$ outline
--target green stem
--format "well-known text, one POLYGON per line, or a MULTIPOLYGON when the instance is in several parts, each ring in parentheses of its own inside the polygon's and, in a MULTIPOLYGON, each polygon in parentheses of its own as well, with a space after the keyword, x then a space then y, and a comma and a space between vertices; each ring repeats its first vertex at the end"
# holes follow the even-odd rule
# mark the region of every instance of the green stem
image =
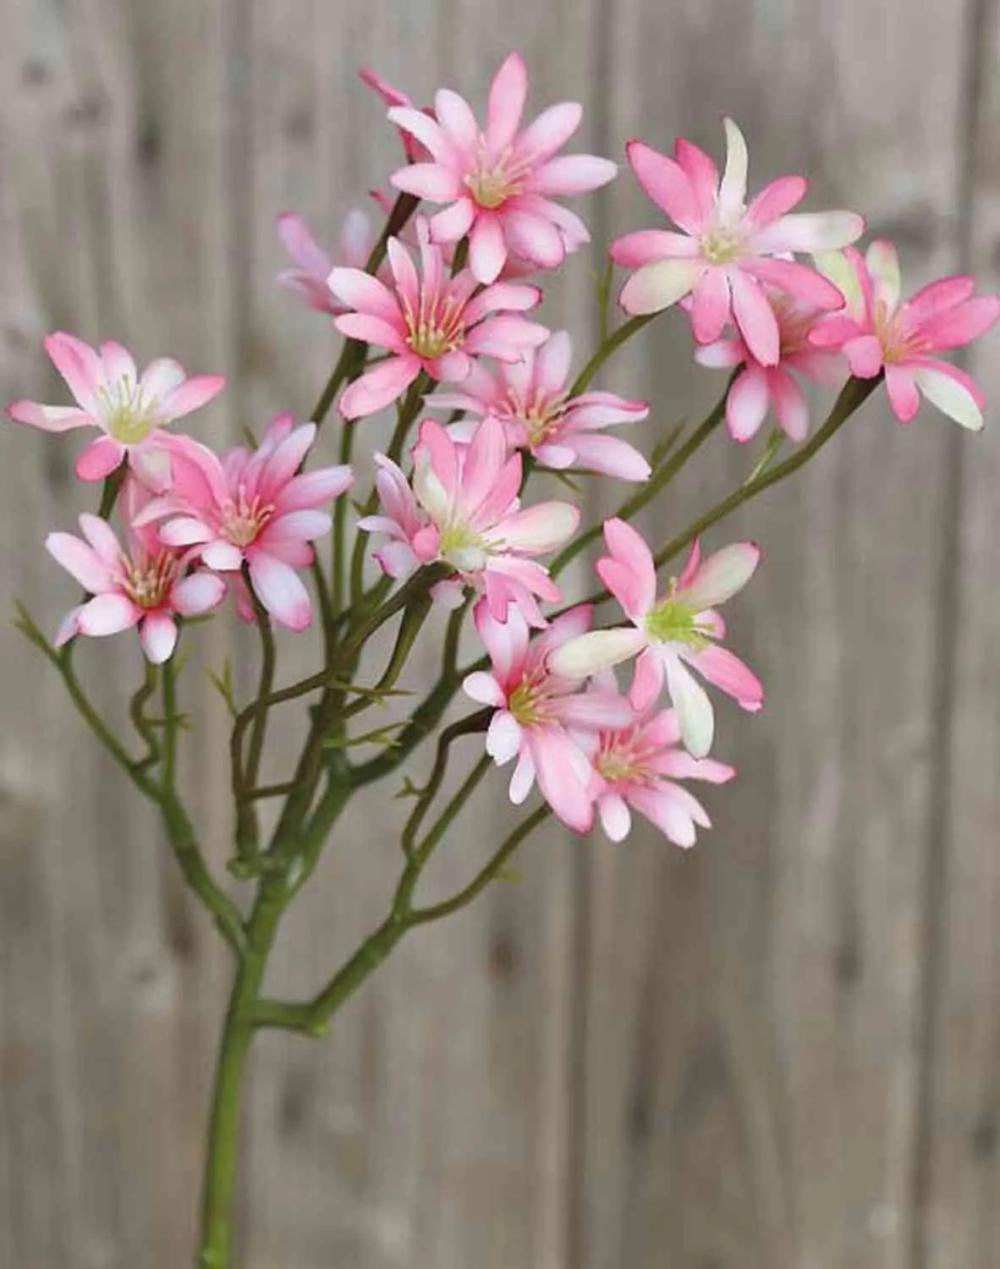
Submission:
POLYGON ((650 322, 657 314, 649 314, 631 318, 605 338, 578 375, 568 394, 571 398, 580 394, 587 388, 597 372, 619 347, 650 322))
POLYGON ((251 706, 252 720, 247 759, 243 764, 242 745, 242 731, 238 735, 234 727, 231 743, 232 785, 237 818, 236 831, 237 858, 244 863, 253 859, 257 852, 258 840, 258 823, 255 809, 246 795, 256 787, 267 729, 268 707, 267 702, 272 691, 276 666, 276 647, 270 619, 247 577, 247 589, 253 604, 261 647, 261 659, 257 695, 251 706))

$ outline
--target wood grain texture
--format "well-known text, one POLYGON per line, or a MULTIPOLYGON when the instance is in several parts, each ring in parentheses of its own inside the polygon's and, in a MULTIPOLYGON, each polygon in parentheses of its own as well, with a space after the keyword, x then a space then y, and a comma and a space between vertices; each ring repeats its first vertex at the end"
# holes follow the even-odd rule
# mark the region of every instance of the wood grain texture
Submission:
MULTIPOLYGON (((524 850, 518 877, 449 923, 415 932, 320 1043, 267 1035, 255 1052, 241 1203, 248 1269, 619 1269, 990 1269, 997 1262, 998 1002, 996 821, 1000 726, 997 698, 996 436, 954 436, 929 410, 904 434, 875 401, 808 473, 710 537, 755 536, 767 565, 732 615, 734 637, 770 688, 766 713, 753 720, 720 705, 719 754, 739 766, 740 781, 707 797, 717 827, 688 855, 640 833, 623 849, 547 831, 524 850)), ((5 396, 53 396, 38 338, 58 326, 229 373, 233 387, 199 422, 218 441, 282 408, 309 411, 333 355, 328 330, 272 285, 283 262, 273 223, 282 209, 300 210, 325 242, 397 160, 396 139, 354 70, 370 64, 423 102, 441 82, 477 97, 506 50, 520 46, 532 67, 534 106, 573 96, 588 109, 579 148, 614 154, 636 133, 665 148, 681 132, 719 152, 719 114, 734 113, 749 135, 756 183, 785 171, 809 171, 813 206, 856 205, 900 244, 909 283, 970 263, 996 281, 1000 41, 996 0, 846 0, 822 7, 783 0, 513 0, 499 7, 481 0, 1 0, 0 385, 5 396)), ((181 888, 155 823, 67 713, 58 684, 8 629, 0 630, 4 731, 0 736, 0 1265, 174 1269, 190 1260, 207 1089, 228 966, 212 930, 181 888)), ((343 820, 282 938, 270 988, 296 996, 312 992, 384 913, 397 869, 398 780, 389 779, 343 820)), ((20 595, 51 629, 72 590, 39 550, 45 531, 78 510, 67 444, 3 428, 1 602, 20 595)), ((658 401, 653 427, 696 416, 722 384, 691 368, 686 334, 668 316, 613 365, 601 383, 658 401)), ((227 857, 225 717, 215 702, 185 744, 185 770, 214 864, 227 857)), ((427 881, 443 894, 472 873, 509 817, 502 778, 494 777, 472 802, 427 881)), ((662 536, 746 471, 747 456, 719 438, 647 524, 662 536)), ((592 339, 591 264, 578 258, 547 296, 546 319, 592 339)), ((652 210, 627 177, 584 208, 598 248, 621 226, 653 223, 652 210)), ((188 704, 234 634, 248 683, 253 641, 217 622, 188 678, 188 704)), ((91 648, 83 656, 104 707, 120 714, 128 687, 91 648)), ((275 776, 291 763, 296 725, 276 719, 275 776)), ((288 677, 317 655, 307 642, 281 641, 288 677)), ((436 665, 434 637, 412 667, 419 688, 436 665)), ((991 349, 975 365, 994 398, 1000 387, 991 349)), ((386 439, 380 421, 358 437, 362 456, 386 439)))

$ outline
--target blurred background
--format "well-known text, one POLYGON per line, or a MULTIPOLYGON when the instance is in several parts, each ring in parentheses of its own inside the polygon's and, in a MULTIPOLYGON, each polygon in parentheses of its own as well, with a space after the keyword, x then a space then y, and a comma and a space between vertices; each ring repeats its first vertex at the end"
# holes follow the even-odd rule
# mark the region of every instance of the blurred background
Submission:
MULTIPOLYGON (((971 437, 928 409, 904 432, 876 397, 807 470, 709 539, 751 535, 765 547, 765 567, 731 611, 734 642, 768 685, 768 708, 753 719, 720 702, 717 755, 739 767, 739 781, 707 795, 716 826, 687 854, 641 831, 620 847, 547 828, 522 850, 516 877, 449 922, 415 932, 319 1042, 267 1034, 255 1052, 240 1200, 248 1269, 988 1269, 1000 1266, 1000 698, 998 694, 1000 385, 995 337, 969 360, 994 402, 985 433, 971 437)), ((812 208, 852 206, 899 244, 907 286, 969 268, 996 290, 1000 241, 1000 17, 998 0, 339 0, 0 0, 0 390, 3 396, 63 400, 40 341, 54 327, 126 342, 142 361, 170 352, 196 371, 225 371, 232 386, 191 428, 221 443, 280 407, 307 414, 335 356, 329 326, 275 287, 278 212, 295 208, 331 246, 346 212, 399 165, 398 140, 356 70, 371 65, 423 103, 444 83, 482 105, 490 76, 512 46, 524 51, 533 79, 532 111, 568 96, 587 106, 577 148, 618 157, 634 134, 665 150, 683 133, 722 157, 721 114, 734 114, 750 139, 752 188, 783 172, 809 174, 812 208)), ((183 888, 154 818, 72 715, 57 677, 8 625, 0 646, 0 1265, 30 1269, 173 1269, 191 1262, 208 1083, 229 971, 226 952, 183 888)), ((310 888, 289 915, 270 987, 298 997, 315 990, 385 912, 398 866, 399 778, 376 788, 341 825, 310 888)), ((68 526, 82 504, 71 468, 77 445, 6 426, 0 429, 0 600, 23 599, 48 631, 73 599, 73 585, 41 550, 48 529, 68 526)), ((225 714, 204 675, 222 664, 231 631, 221 620, 199 634, 201 653, 186 675, 185 776, 211 858, 221 870, 229 848, 225 714)), ((666 315, 617 357, 600 384, 654 401, 647 439, 700 412, 722 388, 717 373, 694 369, 684 323, 666 315)), ((611 188, 577 204, 595 239, 549 287, 544 320, 573 329, 581 361, 594 338, 593 276, 610 236, 656 220, 627 171, 611 188)), ((660 541, 744 475, 753 456, 718 437, 645 523, 660 541)), ((471 873, 511 819, 499 773, 444 846, 428 887, 446 892, 471 873)), ((100 701, 117 717, 140 672, 137 647, 124 636, 79 657, 100 701)), ((311 644, 283 640, 285 679, 314 666, 311 644)), ((429 639, 410 685, 428 681, 438 653, 429 639)), ((249 681, 254 646, 241 641, 240 681, 249 681)), ((363 424, 369 445, 386 439, 378 421, 363 424)), ((290 726, 274 773, 292 760, 290 726)))

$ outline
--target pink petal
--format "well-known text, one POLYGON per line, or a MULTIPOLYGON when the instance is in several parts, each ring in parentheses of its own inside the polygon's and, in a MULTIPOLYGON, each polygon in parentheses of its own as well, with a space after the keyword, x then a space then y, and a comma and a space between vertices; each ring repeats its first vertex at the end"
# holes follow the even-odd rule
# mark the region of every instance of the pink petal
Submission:
POLYGON ((629 693, 630 702, 638 714, 644 713, 654 705, 662 692, 665 669, 663 655, 656 649, 648 646, 637 659, 633 680, 629 693))
POLYGON ((299 509, 324 505, 350 488, 354 479, 353 471, 349 466, 339 465, 302 473, 291 479, 277 495, 274 501, 276 515, 299 509))
POLYGON ((762 254, 790 252, 806 252, 812 254, 844 248, 858 239, 864 231, 865 221, 861 216, 849 211, 830 211, 813 213, 794 213, 781 217, 754 235, 751 241, 755 251, 762 254))
POLYGON ((519 752, 522 742, 522 729, 510 713, 504 710, 494 715, 489 726, 485 743, 486 751, 494 760, 498 766, 503 766, 519 752))
POLYGON ((368 314, 351 312, 338 315, 334 323, 337 330, 345 336, 376 347, 384 348, 399 356, 409 356, 409 347, 398 322, 392 323, 368 314))
POLYGON ((460 197, 464 192, 464 187, 456 174, 449 168, 437 163, 412 163, 394 172, 391 177, 391 183, 399 190, 433 202, 450 202, 460 197))
MULTIPOLYGON (((107 570, 113 570, 117 567, 122 553, 118 538, 105 519, 90 513, 82 513, 79 518, 79 523, 85 538, 107 570)), ((128 485, 122 501, 127 502, 128 485)), ((127 524, 128 515, 124 516, 127 524)))
POLYGON ((420 373, 421 365, 418 357, 412 356, 392 357, 371 369, 346 388, 340 399, 339 410, 345 419, 350 420, 374 414, 398 399, 420 373))
POLYGON ((848 340, 864 335, 864 329, 858 321, 851 317, 840 315, 821 319, 809 332, 809 344, 815 347, 840 349, 848 340))
POLYGON ((486 142, 492 152, 499 153, 512 143, 520 123, 527 95, 528 81, 526 66, 519 53, 513 52, 505 60, 498 71, 490 87, 487 113, 486 142))
POLYGON ((161 422, 169 422, 192 413, 214 399, 225 388, 226 380, 224 376, 217 375, 193 376, 172 392, 161 403, 157 410, 157 415, 161 422))
POLYGON ((76 461, 75 469, 77 477, 84 481, 97 481, 103 479, 120 466, 126 454, 126 449, 121 443, 105 435, 95 440, 82 451, 76 461))
POLYGON ((206 545, 201 553, 201 557, 206 566, 211 569, 222 572, 234 572, 241 569, 244 561, 244 553, 242 549, 234 544, 221 539, 216 539, 206 545))
POLYGON ((216 607, 225 598, 226 586, 224 580, 210 572, 200 571, 189 575, 174 585, 170 598, 171 605, 176 612, 184 616, 195 616, 200 615, 216 607))
POLYGON ((698 202, 688 176, 677 162, 640 141, 632 140, 626 147, 629 162, 637 179, 649 197, 677 224, 689 233, 698 234, 704 222, 698 212, 698 202))
POLYGON ((250 581, 264 608, 282 625, 296 632, 306 629, 312 622, 312 609, 308 592, 297 573, 285 563, 264 552, 254 552, 249 561, 250 581))
POLYGON ((33 426, 54 433, 60 433, 81 427, 94 425, 94 420, 91 415, 76 407, 50 406, 27 400, 19 400, 11 403, 6 407, 6 413, 14 421, 33 426))
POLYGON ((350 308, 364 314, 379 318, 397 329, 401 329, 402 317, 397 300, 385 285, 376 278, 358 269, 338 267, 331 270, 326 281, 334 295, 350 308))
POLYGON ((631 814, 625 801, 618 793, 604 793, 598 798, 597 807, 602 827, 610 840, 617 843, 625 840, 631 830, 631 814))
POLYGON ((702 344, 711 343, 719 338, 730 316, 730 291, 726 270, 719 268, 709 268, 703 274, 693 292, 692 321, 693 330, 696 341, 702 344))
POLYGON ((592 155, 571 155, 552 159, 536 170, 530 179, 527 188, 533 192, 545 195, 570 195, 590 192, 612 181, 617 173, 617 165, 612 161, 592 155))
POLYGON ((80 633, 90 636, 100 637, 112 635, 135 625, 142 615, 142 611, 123 595, 116 593, 105 593, 97 596, 86 603, 78 610, 77 625, 80 633))
POLYGON ((698 364, 707 368, 731 368, 742 364, 747 358, 747 351, 741 339, 722 339, 710 344, 699 347, 695 353, 695 359, 698 364))
POLYGON ((628 233, 618 238, 611 244, 610 253, 612 260, 621 267, 636 268, 661 260, 673 258, 690 258, 699 255, 697 238, 671 231, 648 229, 628 233))
POLYGON ((919 391, 936 407, 961 425, 973 431, 979 431, 983 426, 983 395, 975 381, 958 368, 945 363, 928 360, 919 362, 914 369, 914 378, 919 391))
POLYGON ((166 545, 180 547, 210 542, 214 535, 212 529, 201 520, 192 516, 178 516, 162 526, 159 532, 160 540, 166 545))
POLYGON ((174 358, 160 357, 148 364, 141 377, 140 386, 147 398, 162 402, 173 391, 183 385, 187 377, 184 368, 174 358))
POLYGON ((515 805, 521 805, 533 789, 535 778, 535 768, 529 749, 523 748, 509 785, 509 795, 511 802, 515 805))
POLYGON ((580 768, 587 768, 586 760, 569 737, 558 728, 535 728, 529 734, 529 742, 538 784, 541 792, 560 820, 576 832, 587 833, 593 825, 593 803, 588 790, 588 781, 580 768))
POLYGON ((475 217, 476 207, 471 198, 465 197, 457 200, 430 218, 430 228, 433 241, 439 243, 450 243, 457 242, 467 234, 475 217))
POLYGON ((754 357, 763 365, 777 365, 780 355, 780 333, 776 318, 763 290, 742 268, 730 269, 729 278, 732 294, 733 315, 737 326, 754 357))
POLYGON ((572 341, 568 331, 554 331, 546 343, 538 349, 534 359, 534 381, 536 389, 542 393, 554 395, 561 392, 568 378, 572 360, 572 341))
MULTIPOLYGON (((459 157, 460 152, 435 119, 425 111, 416 109, 411 106, 400 105, 391 107, 387 113, 387 118, 401 129, 417 139, 436 161, 436 165, 451 167, 459 157)), ((412 164, 412 168, 432 166, 428 164, 412 164)))
POLYGON ((766 185, 749 204, 743 222, 744 231, 754 235, 788 212, 804 198, 808 187, 806 180, 800 176, 785 176, 766 185))
POLYGON ((791 441, 799 442, 804 439, 808 430, 809 417, 808 404, 803 390, 786 371, 779 367, 769 372, 771 396, 780 425, 791 441))
POLYGON ((570 441, 575 466, 587 470, 602 473, 615 478, 631 481, 647 481, 651 473, 650 465, 643 455, 631 445, 615 437, 599 435, 577 435, 570 441))
POLYGON ((104 367, 97 352, 81 340, 65 332, 55 332, 45 338, 44 345, 49 356, 79 404, 89 413, 99 412, 100 407, 98 395, 104 379, 104 367))
POLYGON ((489 212, 481 212, 473 225, 469 240, 469 262, 472 272, 477 280, 482 283, 493 283, 499 275, 507 258, 507 249, 500 221, 497 216, 489 212))
POLYGON ((548 107, 518 136, 515 145, 515 156, 519 161, 536 163, 547 158, 563 146, 578 128, 582 117, 582 106, 576 102, 564 102, 548 107))
POLYGON ((315 509, 304 509, 294 511, 272 518, 256 540, 269 549, 273 544, 292 541, 313 541, 329 532, 332 526, 331 515, 327 512, 315 509))
POLYGON ((415 313, 419 310, 420 300, 420 279, 410 254, 398 238, 390 238, 387 245, 387 253, 389 265, 396 289, 404 307, 415 313))
POLYGON ((1000 299, 994 296, 982 296, 970 299, 926 320, 920 327, 920 335, 936 350, 959 348, 979 338, 991 329, 1000 317, 1000 299))
POLYGON ((918 412, 920 401, 913 370, 909 367, 892 364, 885 366, 885 380, 890 403, 895 415, 901 423, 909 423, 918 412))
POLYGON ((761 258, 746 261, 742 266, 748 274, 793 296, 806 304, 825 309, 838 309, 844 306, 844 296, 835 285, 813 269, 794 261, 761 258))
POLYGON ((113 582, 107 565, 90 546, 74 535, 63 532, 52 532, 46 537, 45 546, 50 555, 89 593, 98 594, 109 590, 113 582))
POLYGON ((714 733, 714 716, 711 703, 703 688, 698 684, 676 655, 665 657, 665 664, 668 692, 676 712, 684 745, 694 757, 705 757, 710 750, 714 733))
POLYGON ((167 613, 153 611, 149 613, 141 620, 139 633, 141 646, 148 660, 153 664, 161 664, 170 658, 175 648, 178 634, 176 623, 167 613))
POLYGON ((766 370, 755 364, 750 364, 735 380, 728 394, 726 405, 726 419, 729 432, 734 439, 741 442, 747 442, 757 433, 767 414, 770 400, 769 378, 766 370))
POLYGON ((733 596, 746 586, 758 567, 761 556, 760 548, 751 542, 739 542, 722 548, 701 561, 692 578, 678 585, 678 599, 694 608, 696 612, 717 606, 733 596))
POLYGON ((683 792, 679 786, 665 784, 655 788, 637 787, 629 790, 629 798, 634 808, 660 830, 668 840, 683 848, 688 848, 694 845, 696 838, 695 826, 689 810, 677 794, 683 792))
POLYGON ((581 680, 625 662, 643 650, 647 645, 646 635, 633 627, 618 627, 612 629, 587 632, 554 650, 548 657, 548 665, 553 674, 574 680, 581 680))
POLYGON ((492 674, 480 671, 467 675, 463 681, 462 687, 466 694, 477 703, 502 708, 506 702, 506 695, 492 674))
POLYGON ((473 514, 494 488, 507 459, 507 444, 503 426, 496 418, 487 418, 477 430, 465 453, 461 484, 461 502, 468 514, 473 514))
POLYGON ((764 698, 764 690, 759 680, 739 658, 725 648, 714 645, 698 652, 686 654, 689 661, 708 681, 738 701, 742 708, 750 712, 758 712, 762 706, 764 698))
POLYGON ((852 374, 860 378, 872 378, 881 372, 884 362, 884 353, 880 339, 875 335, 862 335, 847 340, 843 345, 842 351, 846 357, 852 374))
POLYGON ((483 287, 465 306, 464 315, 467 325, 474 325, 491 312, 523 312, 535 308, 542 300, 542 292, 538 287, 499 282, 483 287))
POLYGON ((138 380, 137 368, 133 358, 126 348, 116 341, 105 341, 100 347, 100 356, 104 370, 101 378, 106 382, 113 383, 125 381, 131 384, 136 384, 138 380))
POLYGON ((318 245, 303 219, 294 213, 285 212, 279 215, 277 223, 279 235, 288 253, 302 269, 313 275, 325 278, 330 271, 331 263, 329 256, 318 245))
POLYGON ((958 275, 936 280, 917 291, 904 305, 908 320, 918 325, 951 309, 972 297, 975 289, 975 279, 966 275, 958 275))
POLYGON ((705 270, 705 266, 696 260, 668 259, 642 266, 629 278, 622 289, 619 301, 624 311, 631 315, 644 315, 658 312, 671 306, 692 290, 705 270))
POLYGON ((704 222, 710 219, 714 212, 718 189, 719 177, 718 170, 714 161, 704 150, 684 138, 680 138, 675 142, 674 156, 688 177, 693 191, 699 215, 704 222))
POLYGON ((613 518, 604 522, 603 532, 606 545, 614 561, 628 570, 632 578, 626 593, 613 592, 630 616, 637 618, 644 616, 654 606, 656 599, 656 573, 652 552, 642 535, 623 519, 613 518), (627 593, 628 603, 622 596, 627 593))
POLYGON ((634 720, 634 711, 626 698, 616 693, 600 691, 587 691, 560 698, 555 704, 560 722, 565 726, 576 729, 593 730, 620 728, 630 725, 634 720))
POLYGON ((277 446, 264 463, 258 479, 258 494, 266 502, 273 502, 283 488, 299 470, 315 439, 317 428, 315 423, 309 422, 293 429, 277 446))
POLYGON ((479 138, 479 128, 474 114, 467 101, 454 91, 444 88, 435 93, 435 115, 442 130, 446 135, 451 144, 452 150, 460 154, 465 158, 473 158, 479 138))
POLYGON ((568 502, 550 501, 541 503, 517 512, 501 521, 492 532, 490 536, 502 542, 507 548, 532 555, 546 553, 558 547, 573 535, 579 524, 580 510, 568 502))
POLYGON ((513 210, 503 216, 503 229, 508 247, 516 254, 546 269, 559 268, 565 257, 565 249, 562 237, 557 228, 542 217, 521 211, 513 210))

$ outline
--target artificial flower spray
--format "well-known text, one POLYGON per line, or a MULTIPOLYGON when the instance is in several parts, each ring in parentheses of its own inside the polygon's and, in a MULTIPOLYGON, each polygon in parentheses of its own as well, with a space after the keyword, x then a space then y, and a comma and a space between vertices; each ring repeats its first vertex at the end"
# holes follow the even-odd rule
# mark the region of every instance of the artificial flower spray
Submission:
POLYGON ((542 284, 591 241, 585 222, 564 200, 591 193, 617 176, 612 160, 562 151, 582 120, 579 104, 552 105, 524 126, 528 73, 516 52, 505 60, 489 88, 484 122, 458 93, 442 88, 426 110, 368 71, 361 77, 380 95, 403 143, 403 164, 389 177, 396 195, 374 197, 381 230, 366 212, 352 211, 331 251, 292 213, 278 223, 293 266, 278 278, 345 340, 311 419, 281 413, 222 455, 174 426, 224 390, 220 375, 188 376, 176 361, 160 357, 141 372, 124 346, 54 332, 44 343, 70 394, 64 404, 11 403, 10 419, 52 433, 97 429, 75 463, 80 481, 104 483, 76 532, 55 526, 45 546, 71 578, 72 607, 49 635, 21 608, 18 625, 62 676, 71 703, 138 793, 157 807, 180 869, 232 951, 233 976, 207 1129, 201 1235, 193 1260, 202 1269, 231 1267, 242 1095, 254 1035, 273 1028, 321 1037, 334 1014, 409 933, 473 902, 531 833, 553 816, 574 832, 625 840, 637 814, 678 847, 690 847, 710 819, 690 783, 724 784, 737 773, 713 755, 715 704, 726 698, 752 716, 764 707, 764 686, 731 646, 723 613, 765 564, 755 543, 727 541, 716 529, 731 511, 797 471, 884 385, 898 421, 909 424, 925 400, 969 430, 983 427, 983 398, 974 380, 938 355, 982 337, 1000 317, 1000 299, 976 295, 973 278, 945 277, 904 299, 895 249, 882 240, 859 252, 865 221, 853 211, 796 210, 808 191, 802 176, 786 176, 749 195, 747 142, 733 120, 725 120, 725 166, 684 138, 667 154, 638 139, 627 146, 628 165, 657 212, 653 225, 629 230, 609 245, 599 345, 576 370, 570 335, 545 326, 542 284), (412 805, 402 833, 400 875, 383 920, 311 1000, 274 999, 265 992, 269 955, 291 900, 309 881, 346 805, 406 772, 412 805), (184 679, 182 652, 212 613, 229 604, 257 633, 253 696, 240 702, 227 681, 234 839, 227 884, 211 867, 178 777, 182 690, 193 698, 204 686, 184 679), (598 376, 619 347, 641 332, 645 341, 690 338, 696 364, 728 372, 717 406, 686 433, 660 434, 647 403, 600 389, 598 376), (649 540, 634 523, 704 445, 753 441, 770 415, 769 435, 748 452, 747 474, 731 493, 664 540, 649 540), (499 779, 494 767, 508 767, 511 814, 488 861, 460 890, 430 905, 421 896, 421 876, 435 851, 462 848, 453 827, 478 783, 499 779), (113 636, 139 639, 128 735, 120 734, 95 707, 74 662, 80 640, 113 636), (406 681, 408 659, 435 604, 447 610, 439 676, 388 735, 371 712, 406 681), (569 471, 616 478, 633 486, 613 517, 584 527, 574 498, 539 495, 539 478, 569 471), (279 784, 261 782, 271 712, 299 709, 305 720, 302 749, 279 784), (352 464, 354 436, 369 415, 394 410, 392 438, 370 463, 352 464), (571 597, 560 580, 571 560, 601 542, 593 590, 571 597), (303 675, 294 635, 320 625, 323 656, 303 675), (392 638, 375 683, 360 660, 376 634, 392 638), (803 379, 831 391, 824 418, 811 421, 803 379), (320 429, 334 435, 340 462, 317 466, 312 457, 320 429), (613 266, 620 267, 620 325, 606 320, 613 266), (445 777, 458 768, 458 792, 444 796, 445 777), (461 663, 462 635, 479 649, 461 663))

